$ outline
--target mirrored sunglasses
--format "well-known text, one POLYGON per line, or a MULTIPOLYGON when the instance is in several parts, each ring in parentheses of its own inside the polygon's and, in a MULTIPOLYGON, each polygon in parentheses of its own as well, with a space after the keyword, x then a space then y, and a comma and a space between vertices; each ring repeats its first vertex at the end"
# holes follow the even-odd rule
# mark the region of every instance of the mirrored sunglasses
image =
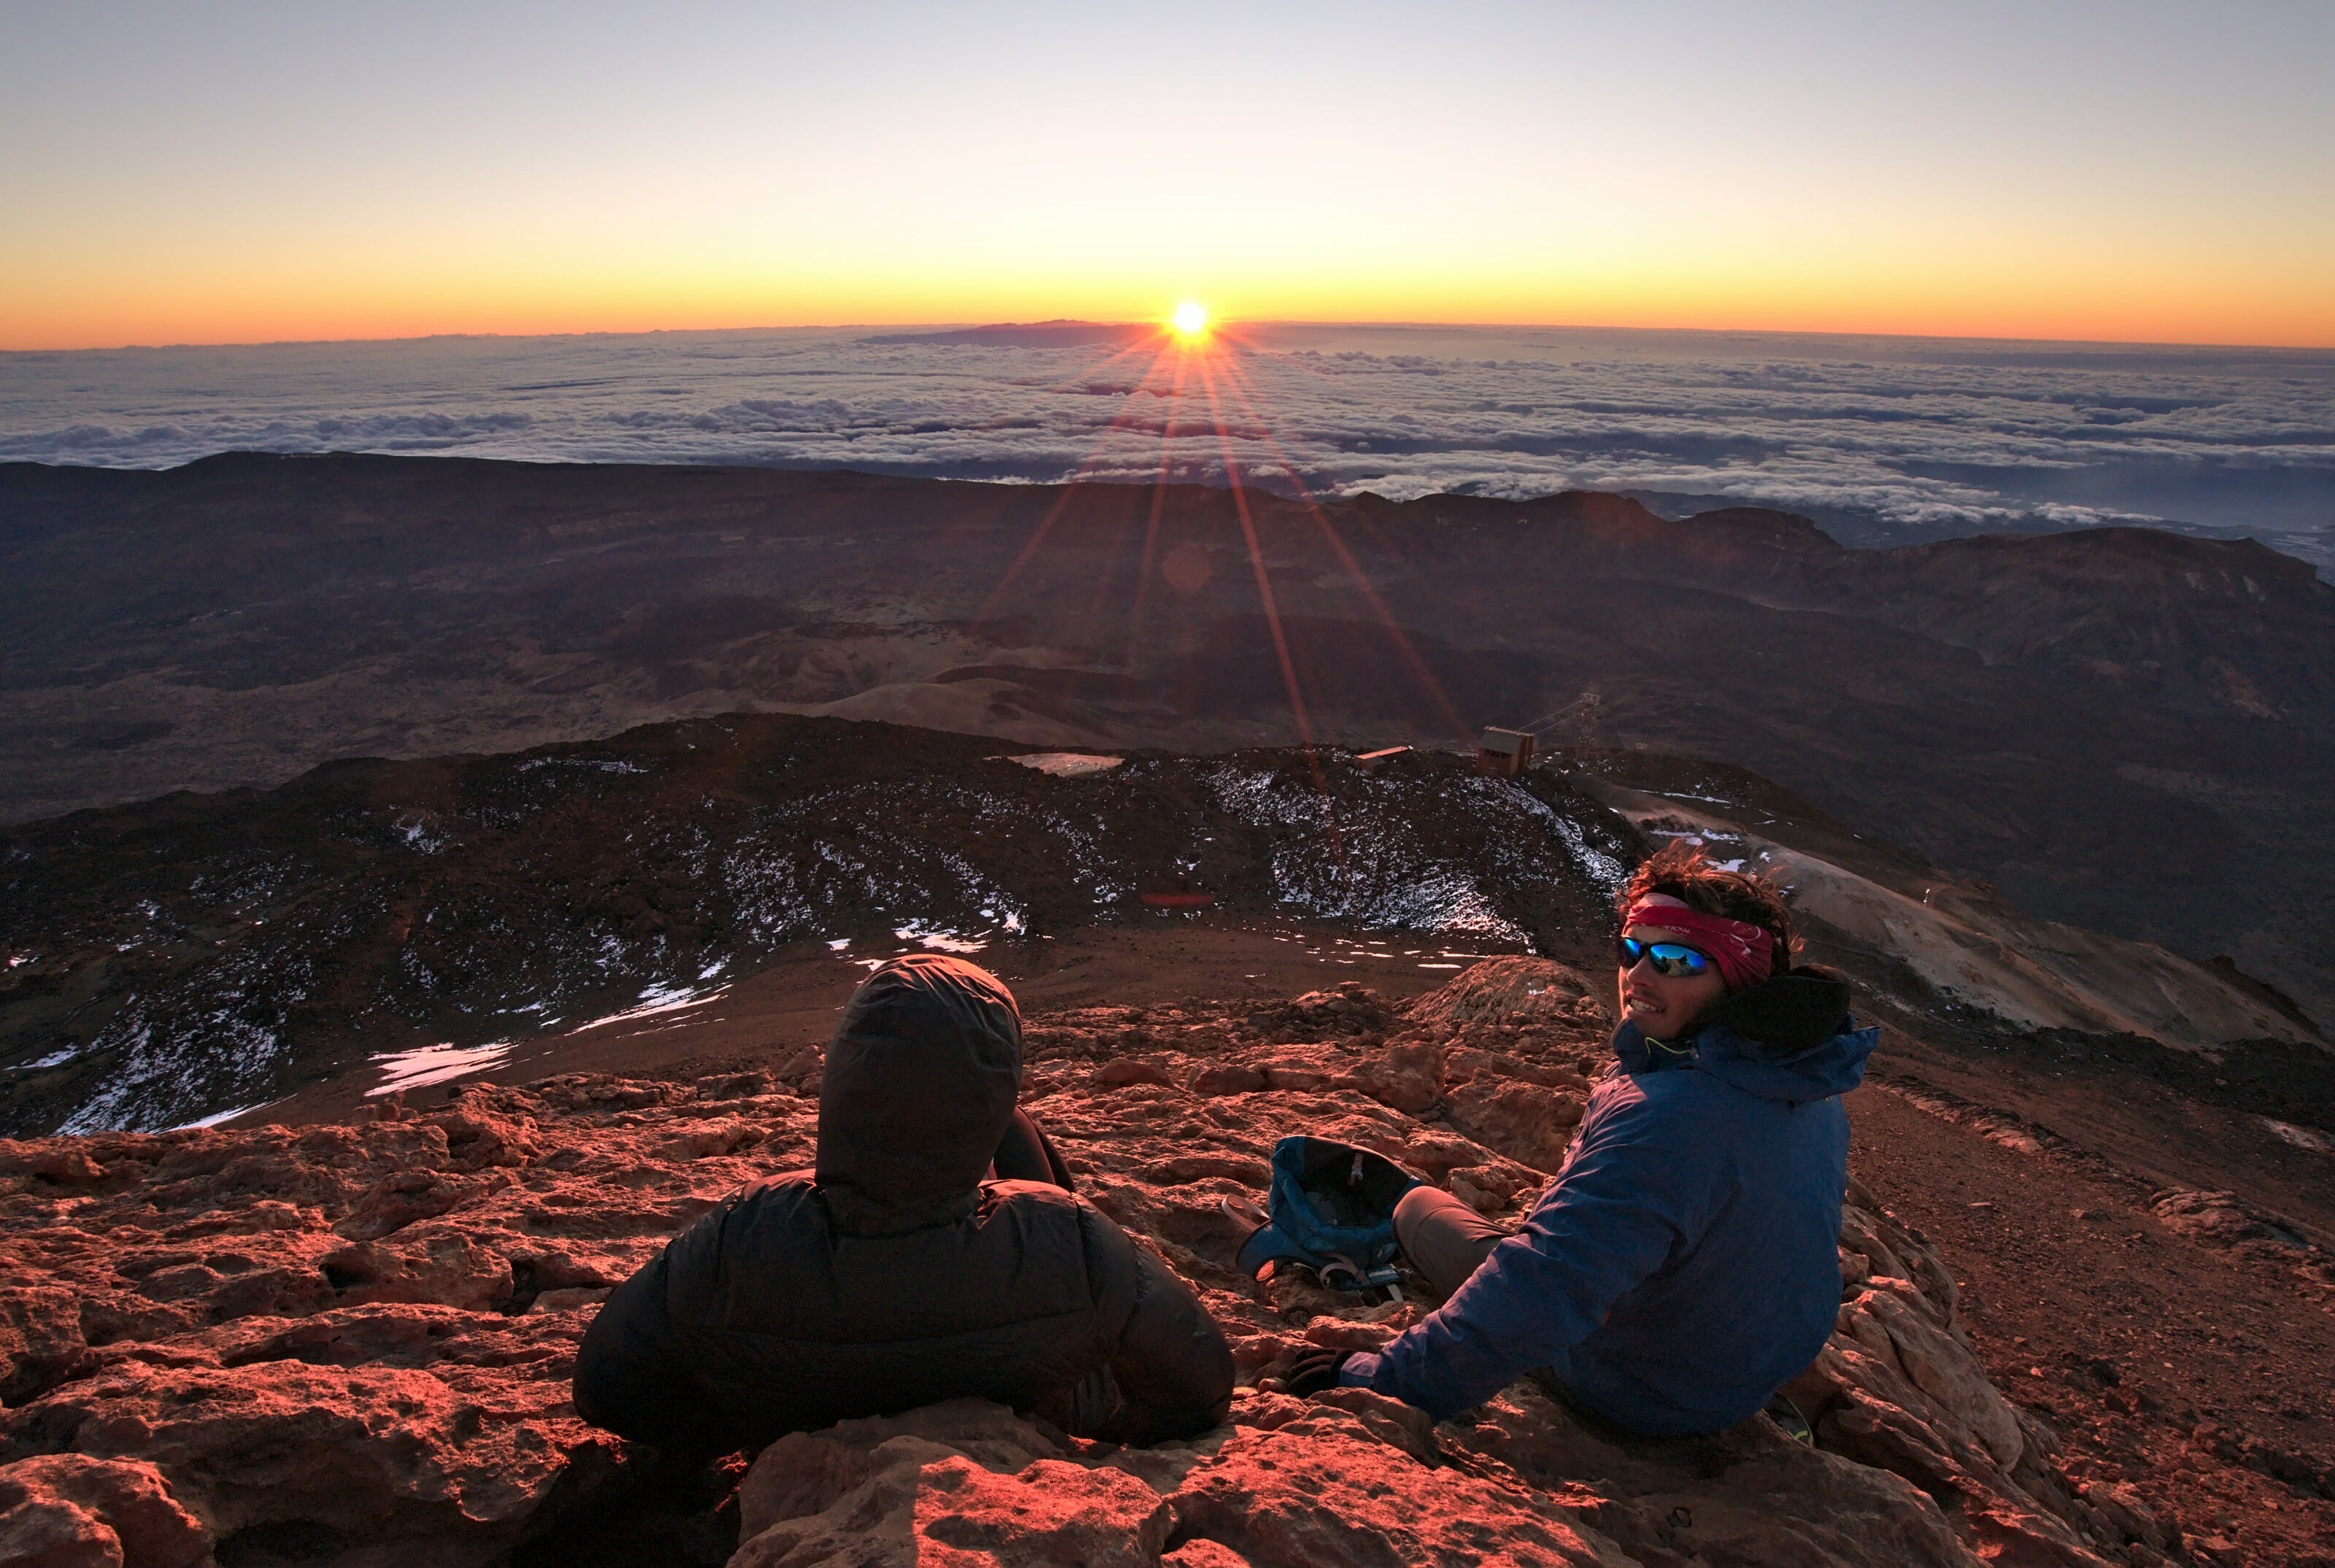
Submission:
POLYGON ((1617 961, 1624 971, 1634 968, 1642 960, 1650 961, 1656 973, 1668 977, 1681 978, 1700 976, 1712 968, 1713 961, 1700 950, 1681 943, 1668 942, 1645 943, 1624 935, 1616 942, 1617 961))

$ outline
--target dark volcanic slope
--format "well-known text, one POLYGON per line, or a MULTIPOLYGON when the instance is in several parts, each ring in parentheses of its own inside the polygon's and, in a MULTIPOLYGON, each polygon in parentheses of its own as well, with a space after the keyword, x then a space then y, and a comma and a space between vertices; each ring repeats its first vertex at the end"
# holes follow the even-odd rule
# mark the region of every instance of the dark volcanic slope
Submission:
POLYGON ((528 1039, 596 1015, 704 992, 791 946, 897 933, 935 940, 1036 944, 1076 926, 1148 917, 1141 894, 1210 889, 1225 914, 1307 917, 1500 940, 1586 962, 1609 933, 1611 891, 1640 848, 1633 828, 1550 774, 1514 785, 1480 777, 1457 758, 1418 753, 1371 774, 1336 754, 1139 755, 1100 775, 1061 779, 995 756, 994 741, 838 721, 740 715, 644 729, 591 746, 481 759, 333 764, 280 789, 89 812, 0 835, 0 942, 16 960, 0 978, 0 1130, 161 1128, 273 1099, 378 1051, 528 1039))
POLYGON ((2335 809, 2335 589, 2269 549, 2130 529, 1965 540, 1892 551, 1845 551, 1802 518, 1739 508, 1671 523, 1619 497, 1567 495, 1524 505, 1444 496, 1400 506, 1365 497, 1317 512, 1275 497, 1200 489, 995 487, 774 471, 521 466, 438 459, 230 457, 166 473, 0 469, 0 801, 14 820, 191 787, 277 782, 334 755, 421 756, 568 740, 678 715, 769 707, 883 719, 1046 743, 1225 747, 1297 740, 1290 680, 1313 733, 1349 741, 1442 738, 1564 711, 1560 739, 1716 758, 1752 767, 1852 824, 2001 888, 2037 913, 2241 962, 2327 1018, 2335 1009, 2335 890, 2322 843, 2335 809))

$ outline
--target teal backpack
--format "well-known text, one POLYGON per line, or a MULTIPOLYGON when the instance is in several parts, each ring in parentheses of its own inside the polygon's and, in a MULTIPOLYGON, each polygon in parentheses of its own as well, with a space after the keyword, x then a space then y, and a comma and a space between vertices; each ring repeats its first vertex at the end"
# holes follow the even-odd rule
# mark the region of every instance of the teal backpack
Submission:
MULTIPOLYGON (((1382 1156, 1350 1145, 1303 1136, 1281 1138, 1273 1152, 1269 1208, 1239 1249, 1236 1266, 1254 1279, 1272 1265, 1288 1262, 1313 1271, 1326 1287, 1354 1292, 1382 1286, 1400 1300, 1398 1275, 1391 1263, 1399 1249, 1392 1221, 1395 1205, 1420 1180, 1382 1156)), ((1254 1205, 1226 1205, 1226 1212, 1253 1220, 1259 1217, 1254 1205)))

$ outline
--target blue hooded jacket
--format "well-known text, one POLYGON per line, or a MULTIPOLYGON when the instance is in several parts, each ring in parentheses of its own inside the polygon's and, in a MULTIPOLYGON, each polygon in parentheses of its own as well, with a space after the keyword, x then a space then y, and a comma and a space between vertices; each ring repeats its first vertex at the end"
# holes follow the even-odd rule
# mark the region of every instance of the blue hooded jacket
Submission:
POLYGON ((1824 972, 1791 972, 1725 1000, 1682 1049, 1649 1041, 1626 1021, 1613 1036, 1618 1063, 1594 1089, 1574 1147, 1519 1233, 1502 1243, 1445 1305, 1379 1351, 1350 1357, 1338 1380, 1394 1396, 1441 1419, 1484 1401, 1526 1371, 1547 1368, 1583 1405, 1649 1437, 1721 1429, 1750 1417, 1816 1358, 1835 1325, 1840 1289, 1836 1245, 1846 1175, 1848 1118, 1839 1097, 1858 1084, 1879 1031, 1852 1028, 1846 982, 1824 972))

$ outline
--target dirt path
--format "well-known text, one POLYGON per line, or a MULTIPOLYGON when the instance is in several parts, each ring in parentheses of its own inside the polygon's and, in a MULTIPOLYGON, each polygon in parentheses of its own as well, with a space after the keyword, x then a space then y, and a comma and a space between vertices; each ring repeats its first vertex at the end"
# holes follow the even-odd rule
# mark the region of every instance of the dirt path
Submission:
POLYGON ((1926 1234, 1958 1272, 1968 1323, 1991 1378, 2013 1399, 2044 1414, 2065 1440, 2075 1477, 2132 1484, 2163 1520, 2179 1524, 2199 1560, 2270 1565, 2335 1563, 2335 1315, 2327 1292, 2297 1279, 2290 1269, 2216 1251, 2166 1229, 2118 1184, 2095 1178, 2062 1157, 2017 1153, 1883 1089, 1868 1088, 1852 1097, 1855 1170, 1904 1220, 1926 1234))
POLYGON ((2335 1249, 2335 1153, 2291 1142, 2276 1130, 2281 1113, 2313 1126, 2286 1129, 2309 1138, 2328 1121, 2325 1084, 2335 1078, 2335 1060, 2311 1048, 2297 1048, 2269 1062, 2233 1050, 2221 1064, 2186 1053, 2150 1050, 2138 1041, 2028 1040, 2004 1048, 1949 1050, 1889 1030, 1875 1063, 1878 1076, 1917 1089, 1930 1087, 2014 1118, 2047 1146, 2064 1144, 2120 1172, 2135 1188, 2174 1187, 2231 1191, 2324 1248, 2335 1249), (2275 1082, 2247 1081, 2248 1068, 2275 1070, 2275 1082))
MULTIPOLYGON (((1189 998, 1276 1000, 1358 978, 1389 998, 1402 999, 1435 989, 1476 958, 1515 950, 1502 944, 1399 934, 1363 935, 1342 924, 1297 922, 1251 924, 1220 917, 1170 915, 1130 925, 1076 928, 1058 937, 996 943, 969 956, 1008 982, 1027 1014, 1098 1005, 1158 1005, 1189 998)), ((736 984, 686 1005, 595 1024, 533 1040, 482 1068, 420 1085, 408 1095, 412 1103, 434 1103, 454 1084, 485 1081, 521 1085, 557 1072, 590 1071, 659 1077, 690 1069, 775 1064, 805 1047, 823 1047, 845 1001, 874 961, 921 948, 911 940, 833 951, 819 944, 799 946, 736 984)), ((341 1121, 388 1080, 384 1066, 365 1066, 237 1118, 227 1125, 341 1121)))

